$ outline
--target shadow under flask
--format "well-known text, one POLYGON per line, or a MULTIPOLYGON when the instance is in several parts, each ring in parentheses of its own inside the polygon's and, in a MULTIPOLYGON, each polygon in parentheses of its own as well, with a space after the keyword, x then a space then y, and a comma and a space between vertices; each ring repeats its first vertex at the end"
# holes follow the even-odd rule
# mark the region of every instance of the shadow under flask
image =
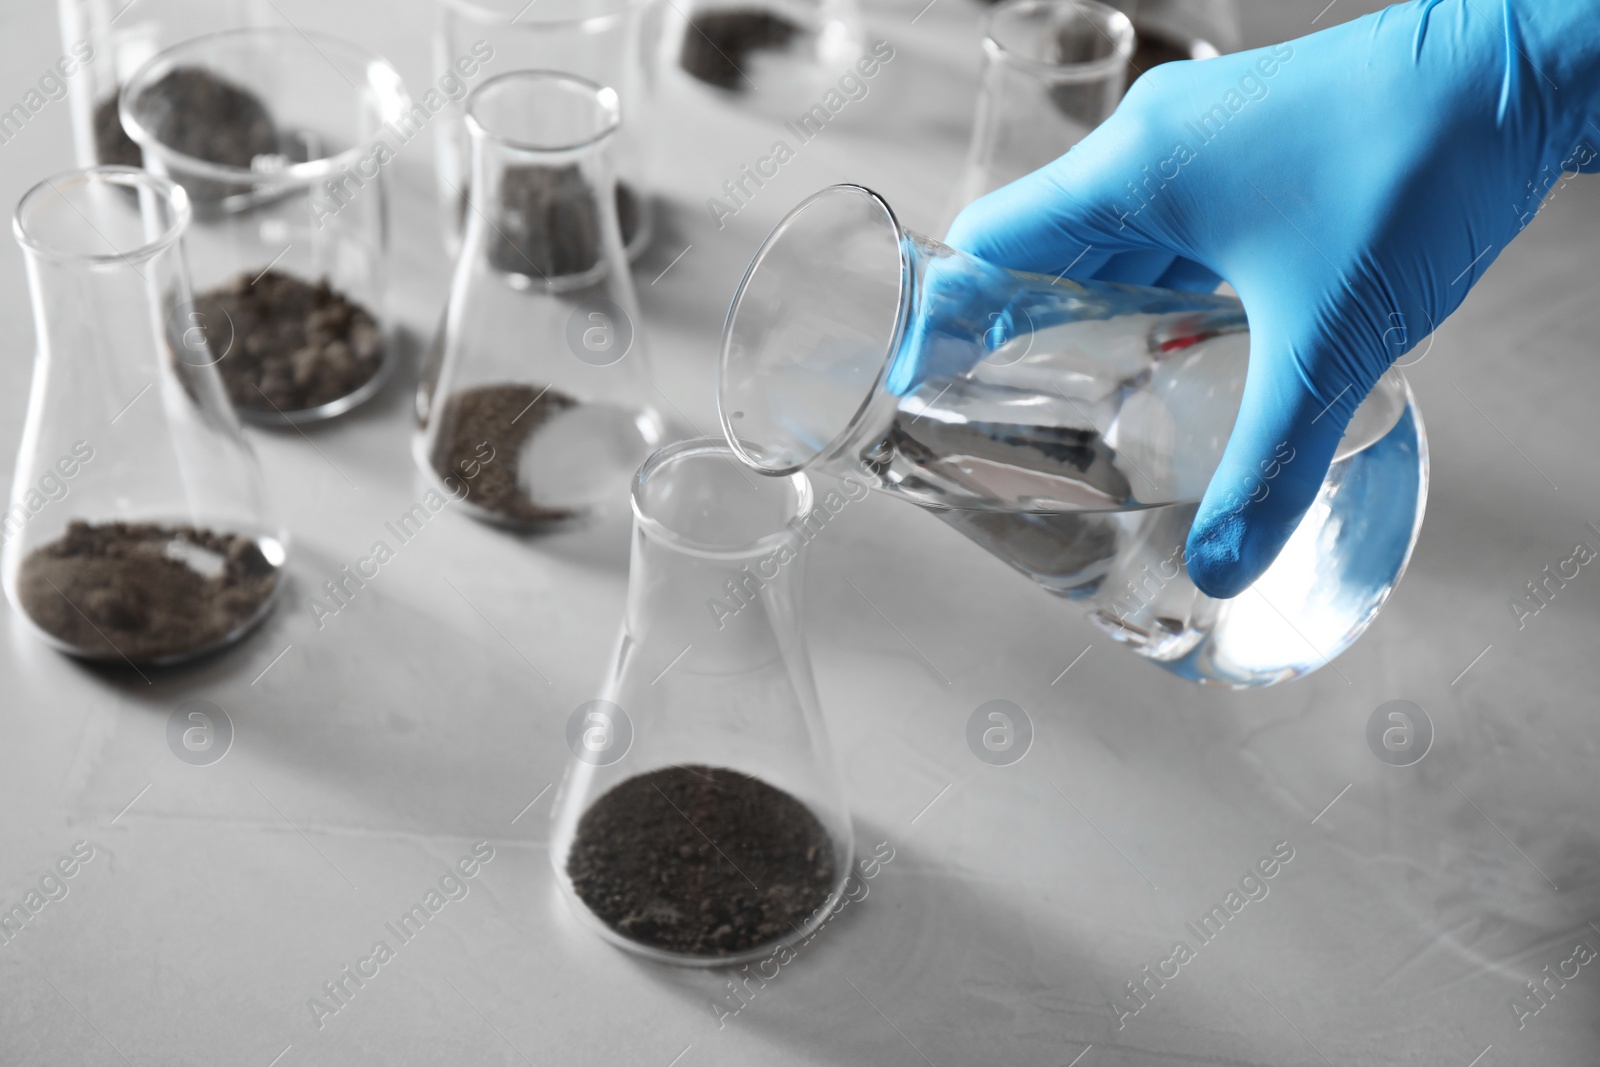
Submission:
POLYGON ((194 304, 183 248, 190 207, 184 190, 167 180, 132 168, 105 167, 56 175, 24 195, 14 217, 14 232, 25 253, 38 339, 32 386, 10 507, 4 517, 3 574, 7 595, 36 631, 55 648, 87 659, 137 666, 177 663, 239 639, 271 611, 286 558, 285 537, 268 516, 257 464, 224 392, 207 335, 215 327, 194 304))
MULTIPOLYGON (((841 184, 805 200, 769 235, 742 279, 725 324, 719 373, 719 411, 724 432, 747 465, 782 476, 810 468, 864 477, 872 486, 919 504, 1052 593, 1083 602, 1091 619, 1115 639, 1184 678, 1239 688, 1273 684, 1316 670, 1346 649, 1368 626, 1404 572, 1422 522, 1428 475, 1426 436, 1406 381, 1392 368, 1356 410, 1319 492, 1275 563, 1238 598, 1209 599, 1190 582, 1183 562, 1187 534, 1238 415, 1250 353, 1244 307, 1233 297, 1049 277, 1007 270, 902 229, 886 202, 865 188, 841 184)), ((1258 500, 1295 456, 1287 444, 1240 493, 1258 500)))
POLYGON ((638 472, 632 487, 634 526, 625 619, 600 697, 573 711, 566 734, 572 757, 553 809, 552 857, 559 883, 580 917, 608 941, 661 961, 692 965, 718 965, 758 959, 815 931, 838 901, 852 862, 852 829, 820 711, 800 617, 806 522, 816 506, 807 476, 754 478, 720 439, 704 438, 675 443, 657 452, 638 472))
POLYGON ((473 174, 466 232, 436 350, 418 388, 416 459, 426 474, 447 487, 469 485, 462 506, 480 520, 530 532, 571 525, 624 506, 629 479, 665 436, 664 423, 647 394, 650 384, 637 302, 620 239, 609 145, 620 124, 616 91, 556 72, 517 71, 487 80, 468 97, 466 122, 473 144, 473 174))

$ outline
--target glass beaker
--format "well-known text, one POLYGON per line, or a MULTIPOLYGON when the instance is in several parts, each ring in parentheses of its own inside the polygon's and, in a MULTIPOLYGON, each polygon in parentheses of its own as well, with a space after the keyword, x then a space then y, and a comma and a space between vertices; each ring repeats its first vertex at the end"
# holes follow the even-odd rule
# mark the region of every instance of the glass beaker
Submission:
POLYGON ((387 304, 389 225, 385 169, 406 142, 398 124, 411 105, 396 71, 383 58, 336 38, 284 28, 235 30, 193 39, 160 53, 131 78, 120 97, 123 126, 143 150, 146 167, 183 185, 190 197, 196 218, 188 244, 200 303, 235 333, 217 364, 230 398, 243 418, 270 426, 332 418, 367 400, 381 388, 395 359, 395 326, 387 304))
POLYGON ((83 61, 70 94, 76 154, 82 168, 98 164, 142 166, 142 152, 123 129, 118 108, 120 88, 138 69, 164 49, 194 37, 230 29, 270 24, 271 10, 266 0, 60 0, 60 22, 65 55, 83 61))
POLYGON ((1135 28, 1137 44, 1129 65, 1128 85, 1153 67, 1170 61, 1213 58, 1242 48, 1242 27, 1235 0, 1139 0, 1115 4, 1130 15, 1135 28))
POLYGON ((33 382, 9 508, 3 520, 5 589, 13 604, 48 644, 87 659, 137 666, 178 662, 236 641, 270 612, 286 556, 285 537, 267 514, 257 464, 222 388, 208 340, 211 324, 195 309, 182 247, 190 211, 184 191, 166 180, 132 168, 107 167, 56 175, 26 193, 14 214, 14 231, 26 257, 37 337, 33 382))
MULTIPOLYGON (((747 464, 772 475, 814 468, 862 476, 878 488, 920 504, 1053 593, 1084 601, 1091 618, 1110 635, 1183 677, 1237 687, 1262 686, 1304 674, 1330 661, 1365 629, 1401 576, 1420 528, 1428 473, 1425 434, 1403 377, 1392 369, 1354 415, 1319 494, 1276 562, 1244 595, 1224 602, 1203 596, 1188 579, 1182 560, 1188 529, 1237 417, 1248 359, 1249 334, 1242 306, 1232 298, 1011 272, 902 229, 886 202, 860 186, 834 186, 802 202, 770 235, 745 274, 727 317, 719 373, 719 410, 725 434, 747 464)), ((1290 448, 1260 478, 1264 486, 1294 457, 1290 448)))
POLYGON ((815 930, 826 918, 852 865, 852 830, 817 698, 799 612, 806 533, 815 500, 804 474, 762 479, 749 475, 720 438, 677 442, 657 452, 639 469, 632 486, 634 521, 626 612, 615 652, 598 699, 579 706, 569 720, 567 735, 573 754, 552 811, 551 855, 559 881, 579 915, 611 942, 664 962, 715 966, 758 958, 815 930))
POLYGON ((967 159, 947 214, 950 219, 966 204, 1039 168, 1059 157, 1108 117, 1122 97, 1136 40, 1133 24, 1123 12, 1096 0, 1006 0, 989 13, 983 45, 984 65, 980 94, 967 159))
POLYGON ((635 292, 622 250, 609 148, 619 123, 616 91, 561 73, 524 71, 498 75, 479 86, 469 98, 466 122, 473 141, 473 170, 467 227, 440 336, 438 360, 426 371, 417 396, 416 460, 427 474, 447 485, 472 480, 464 506, 479 519, 526 530, 549 529, 581 521, 623 504, 632 473, 664 439, 664 423, 648 397, 648 365, 635 292))
POLYGON ((491 65, 494 71, 541 70, 565 72, 617 91, 623 122, 613 141, 612 153, 618 177, 615 195, 624 248, 631 260, 646 249, 653 231, 654 208, 650 187, 652 129, 645 29, 652 0, 543 0, 535 5, 523 0, 440 0, 434 44, 434 66, 439 86, 446 91, 445 113, 438 119, 436 165, 447 246, 452 255, 458 254, 467 217, 471 162, 471 146, 462 94, 448 88, 464 85, 469 72, 491 65))
POLYGON ((699 0, 684 7, 670 6, 675 15, 660 37, 661 64, 732 98, 747 98, 792 118, 790 112, 808 107, 847 73, 863 52, 863 24, 856 0, 699 0))

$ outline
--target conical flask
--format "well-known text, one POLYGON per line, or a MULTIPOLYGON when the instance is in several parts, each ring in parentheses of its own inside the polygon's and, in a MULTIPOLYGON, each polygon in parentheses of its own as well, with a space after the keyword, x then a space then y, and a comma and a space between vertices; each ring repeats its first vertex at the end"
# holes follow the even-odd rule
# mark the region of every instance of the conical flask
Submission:
POLYGON ((612 152, 617 170, 616 199, 623 244, 630 259, 636 259, 650 243, 654 219, 651 105, 648 64, 654 41, 648 31, 656 19, 648 19, 655 0, 547 0, 531 5, 525 0, 437 0, 439 8, 434 41, 435 79, 449 101, 435 125, 437 141, 437 172, 447 248, 458 252, 467 216, 472 149, 459 88, 483 67, 495 72, 514 70, 560 70, 615 89, 627 122, 618 132, 612 152))
POLYGON ((636 298, 622 249, 609 148, 620 122, 616 91, 556 72, 518 71, 488 79, 469 96, 466 122, 473 144, 473 174, 467 226, 433 365, 426 369, 418 391, 416 457, 423 470, 457 496, 479 519, 519 529, 542 530, 569 525, 624 505, 631 475, 664 438, 663 422, 647 393, 650 381, 636 298))
POLYGON ((802 474, 770 479, 751 476, 719 438, 678 442, 659 451, 637 472, 632 489, 634 523, 626 614, 614 657, 598 699, 577 708, 569 719, 567 736, 573 755, 553 810, 552 857, 560 883, 579 915, 609 941, 662 961, 709 965, 756 959, 814 931, 835 904, 852 861, 852 830, 820 712, 799 614, 806 529, 814 504, 811 482, 802 474))
POLYGON ((194 303, 182 244, 190 213, 185 191, 162 178, 123 166, 58 174, 24 195, 14 217, 14 232, 25 253, 37 333, 36 365, 10 507, 4 517, 3 581, 11 601, 47 642, 78 657, 137 666, 181 661, 236 641, 270 611, 286 556, 284 535, 268 516, 254 454, 245 442, 214 365, 214 324, 194 303))
POLYGON ((1136 44, 1134 25, 1126 14, 1097 0, 1005 0, 988 15, 983 45, 983 78, 966 161, 947 211, 947 221, 968 203, 1055 160, 1113 113, 1128 83, 1128 65, 1136 44))
MULTIPOLYGON (((1267 686, 1329 663, 1365 630, 1402 574, 1421 525, 1428 474, 1426 438, 1405 379, 1392 369, 1355 412, 1320 492, 1274 565, 1244 595, 1223 602, 1206 597, 1187 579, 1183 554, 1189 528, 1237 417, 1248 362, 1249 336, 1243 307, 1233 298, 1011 272, 902 229, 884 200, 860 186, 834 186, 804 201, 767 237, 741 282, 726 321, 719 373, 719 407, 724 432, 747 465, 781 476, 812 468, 862 477, 875 487, 922 505, 1052 593, 1083 601, 1092 620, 1113 637, 1182 677, 1234 687, 1267 686)), ((1245 492, 1257 500, 1295 456, 1287 444, 1245 492)))

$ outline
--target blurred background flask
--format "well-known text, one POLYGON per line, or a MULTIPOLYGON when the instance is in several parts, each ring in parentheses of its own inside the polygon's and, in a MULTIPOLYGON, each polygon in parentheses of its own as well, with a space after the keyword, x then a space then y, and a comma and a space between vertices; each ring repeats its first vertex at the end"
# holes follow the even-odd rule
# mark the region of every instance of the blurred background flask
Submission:
POLYGON ((469 483, 464 505, 476 518, 521 530, 545 530, 570 525, 625 507, 629 478, 665 437, 665 426, 648 394, 650 379, 637 302, 620 237, 611 149, 621 119, 616 90, 565 74, 520 70, 486 80, 468 98, 466 125, 472 138, 472 179, 463 249, 457 261, 448 308, 417 395, 416 459, 425 472, 449 487, 469 483))
MULTIPOLYGON (((1315 670, 1347 648, 1371 622, 1404 570, 1421 525, 1428 471, 1425 433, 1404 378, 1392 369, 1357 410, 1318 495, 1276 562, 1246 593, 1225 602, 1206 597, 1188 580, 1182 557, 1188 530, 1237 417, 1248 362, 1249 334, 1243 308, 1233 297, 1060 279, 1006 270, 902 229, 885 201, 860 186, 834 186, 802 202, 770 235, 745 274, 726 321, 719 375, 719 407, 724 432, 748 465, 773 475, 814 468, 857 477, 926 508, 1052 593, 1083 602, 1092 620, 1111 636, 1182 677, 1234 687, 1269 685, 1315 670)), ((1295 455, 1287 445, 1241 493, 1258 500, 1295 455)))

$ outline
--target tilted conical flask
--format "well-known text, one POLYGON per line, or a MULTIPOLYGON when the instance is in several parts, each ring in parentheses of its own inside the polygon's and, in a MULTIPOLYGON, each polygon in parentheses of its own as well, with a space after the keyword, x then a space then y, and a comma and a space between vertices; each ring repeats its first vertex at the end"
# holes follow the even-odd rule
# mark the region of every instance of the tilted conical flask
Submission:
MULTIPOLYGON (((1317 669, 1348 647, 1368 626, 1403 573, 1420 528, 1428 474, 1426 438, 1404 377, 1392 369, 1356 410, 1318 495, 1275 563, 1243 595, 1225 602, 1206 597, 1188 580, 1183 556, 1189 526, 1222 455, 1239 409, 1249 357, 1249 330, 1241 303, 1232 297, 1056 278, 1007 270, 902 229, 885 201, 860 186, 836 186, 808 198, 777 226, 751 262, 726 320, 719 374, 719 406, 724 432, 748 465, 775 476, 813 468, 862 477, 875 487, 923 506, 1052 593, 1084 602, 1092 620, 1113 637, 1184 678, 1236 687, 1268 685, 1317 669)), ((1296 456, 1286 443, 1234 499, 1261 499, 1296 456)))
POLYGON ((616 91, 555 72, 517 71, 484 81, 468 98, 466 124, 472 138, 473 172, 466 232, 439 338, 418 391, 416 459, 425 472, 445 485, 479 519, 529 531, 561 527, 623 506, 632 472, 663 441, 664 425, 650 397, 645 347, 634 289, 622 248, 609 147, 621 121, 616 91))
POLYGON ((4 583, 12 602, 48 642, 79 657, 137 666, 176 662, 217 648, 239 638, 268 613, 278 591, 285 554, 284 536, 267 515, 257 466, 214 366, 227 329, 194 303, 182 244, 190 210, 185 192, 167 180, 124 166, 58 174, 26 193, 15 212, 14 231, 25 252, 38 337, 33 382, 9 510, 4 515, 4 583))
POLYGON ((815 930, 836 902, 852 860, 852 831, 820 712, 799 615, 806 528, 815 500, 807 477, 759 478, 745 471, 722 440, 696 439, 664 447, 639 470, 632 487, 634 526, 626 613, 617 648, 598 698, 574 710, 566 734, 574 754, 553 809, 552 857, 559 880, 580 915, 611 941, 657 959, 690 964, 717 964, 754 959, 815 930))

